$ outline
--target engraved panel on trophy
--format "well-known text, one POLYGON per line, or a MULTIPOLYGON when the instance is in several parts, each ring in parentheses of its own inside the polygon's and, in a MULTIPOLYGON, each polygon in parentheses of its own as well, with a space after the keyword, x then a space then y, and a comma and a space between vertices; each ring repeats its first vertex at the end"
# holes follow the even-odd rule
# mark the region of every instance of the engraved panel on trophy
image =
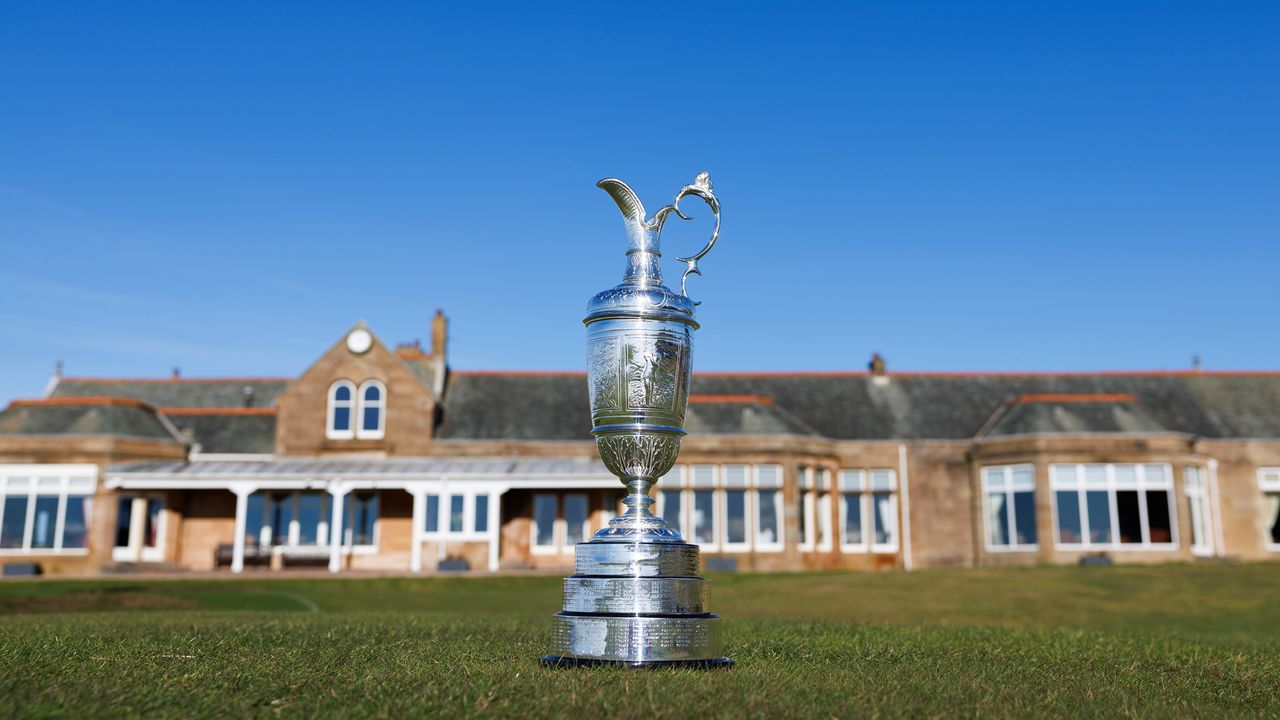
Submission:
POLYGON ((618 342, 615 337, 593 339, 589 344, 588 353, 588 367, 591 391, 591 405, 594 412, 605 410, 616 410, 620 407, 618 367, 619 361, 618 342))
POLYGON ((668 340, 654 337, 635 337, 626 347, 625 375, 627 404, 630 409, 647 409, 675 411, 679 384, 681 344, 668 340))

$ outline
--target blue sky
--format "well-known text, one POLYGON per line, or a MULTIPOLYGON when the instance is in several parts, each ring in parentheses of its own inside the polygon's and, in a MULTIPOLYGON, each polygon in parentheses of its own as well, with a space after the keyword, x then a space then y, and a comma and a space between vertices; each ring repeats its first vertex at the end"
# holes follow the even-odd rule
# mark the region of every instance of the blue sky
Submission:
MULTIPOLYGON (((625 241, 618 212, 594 180, 619 175, 656 208, 701 170, 710 170, 725 208, 722 239, 690 286, 701 307, 696 367, 706 370, 862 369, 874 349, 899 370, 1183 369, 1200 352, 1207 368, 1276 368, 1280 356, 1280 3, 1002 3, 680 4, 629 10, 617 2, 578 5, 314 3, 7 3, 0 15, 0 398, 37 396, 59 357, 70 375, 165 375, 176 365, 188 376, 296 375, 359 318, 389 343, 423 336, 437 306, 451 317, 454 368, 578 369, 584 364, 581 318, 587 297, 620 279, 625 241)), ((701 245, 709 218, 699 213, 663 234, 669 257, 701 245)))

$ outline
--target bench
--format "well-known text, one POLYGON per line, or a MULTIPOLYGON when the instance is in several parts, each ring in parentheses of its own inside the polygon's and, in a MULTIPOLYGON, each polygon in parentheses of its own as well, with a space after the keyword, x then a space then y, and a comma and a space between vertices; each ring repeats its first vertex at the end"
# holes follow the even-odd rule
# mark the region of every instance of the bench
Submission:
MULTIPOLYGON (((246 544, 244 550, 244 566, 259 566, 266 567, 270 565, 271 547, 254 544, 246 544)), ((234 551, 234 543, 224 543, 218 545, 215 551, 215 567, 229 567, 232 563, 234 551)))

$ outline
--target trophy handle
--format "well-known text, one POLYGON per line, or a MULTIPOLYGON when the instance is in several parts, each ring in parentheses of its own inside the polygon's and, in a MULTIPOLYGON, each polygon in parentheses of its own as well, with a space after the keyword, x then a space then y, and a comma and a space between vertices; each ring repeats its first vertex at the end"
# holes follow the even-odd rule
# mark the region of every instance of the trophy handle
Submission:
POLYGON ((678 257, 677 261, 685 263, 687 267, 681 278, 681 293, 687 297, 687 280, 690 275, 703 275, 697 263, 712 250, 717 241, 720 228, 720 205, 714 193, 709 173, 703 172, 698 174, 693 184, 685 186, 676 196, 673 204, 660 209, 655 215, 654 221, 659 229, 667 214, 673 212, 683 220, 689 220, 693 217, 684 215, 679 208, 680 201, 688 195, 699 196, 711 209, 716 220, 711 237, 705 246, 696 254, 686 257, 678 257))

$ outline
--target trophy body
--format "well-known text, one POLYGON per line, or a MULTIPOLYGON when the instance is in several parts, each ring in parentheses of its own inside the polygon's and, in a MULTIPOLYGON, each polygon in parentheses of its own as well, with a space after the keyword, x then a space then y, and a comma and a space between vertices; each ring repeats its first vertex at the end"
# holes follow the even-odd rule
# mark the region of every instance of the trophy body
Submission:
POLYGON ((698 576, 699 550, 650 511, 649 489, 675 465, 683 435, 691 372, 695 303, 684 294, 684 282, 690 274, 700 274, 696 263, 715 245, 719 228, 719 205, 705 172, 649 221, 636 194, 620 180, 606 179, 597 184, 615 199, 626 221, 629 242, 627 268, 622 283, 591 298, 584 322, 587 328, 588 384, 595 440, 604 465, 627 487, 626 512, 575 549, 575 574, 564 581, 563 610, 555 615, 552 636, 553 652, 542 660, 549 665, 614 664, 638 667, 685 665, 712 667, 732 665, 732 661, 721 656, 716 616, 707 612, 707 580, 698 576), (671 212, 684 219, 677 206, 686 195, 700 196, 712 209, 717 224, 710 241, 698 254, 679 260, 688 264, 679 294, 663 286, 660 264, 659 236, 663 223, 671 212))

